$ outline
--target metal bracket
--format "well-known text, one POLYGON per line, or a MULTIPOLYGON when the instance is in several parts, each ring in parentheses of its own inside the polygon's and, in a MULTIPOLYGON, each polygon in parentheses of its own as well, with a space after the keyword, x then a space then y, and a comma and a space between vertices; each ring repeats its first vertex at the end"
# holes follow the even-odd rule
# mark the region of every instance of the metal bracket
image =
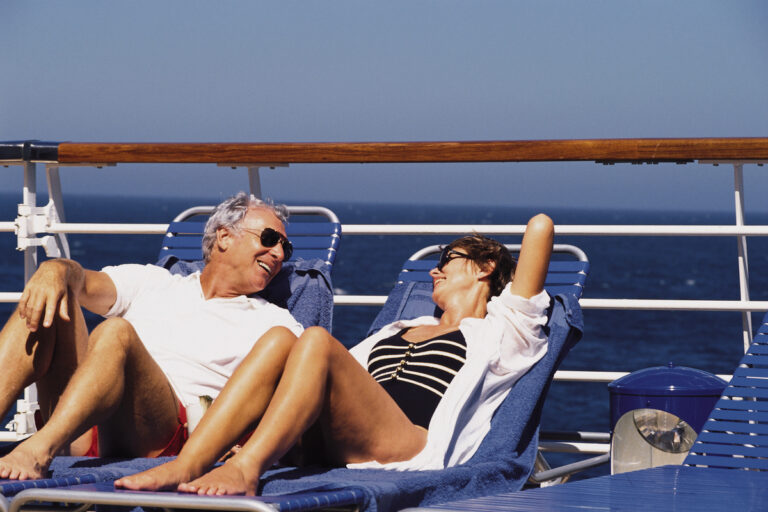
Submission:
POLYGON ((290 164, 270 163, 219 163, 216 165, 223 167, 229 167, 233 169, 240 167, 245 167, 248 169, 250 193, 255 197, 259 199, 263 199, 262 194, 261 183, 259 171, 260 167, 267 167, 274 170, 277 167, 288 167, 290 164))
POLYGON ((48 257, 60 257, 68 251, 64 248, 65 241, 61 242, 63 238, 49 235, 37 238, 36 234, 47 232, 51 225, 61 221, 53 200, 43 207, 35 207, 22 204, 18 204, 18 215, 15 220, 17 240, 17 250, 24 251, 28 248, 37 247, 43 247, 48 257))
POLYGON ((35 412, 40 410, 39 404, 37 400, 37 393, 36 386, 30 386, 24 389, 24 398, 17 401, 17 411, 12 420, 4 427, 15 435, 16 440, 24 439, 35 433, 37 430, 35 419, 35 412))

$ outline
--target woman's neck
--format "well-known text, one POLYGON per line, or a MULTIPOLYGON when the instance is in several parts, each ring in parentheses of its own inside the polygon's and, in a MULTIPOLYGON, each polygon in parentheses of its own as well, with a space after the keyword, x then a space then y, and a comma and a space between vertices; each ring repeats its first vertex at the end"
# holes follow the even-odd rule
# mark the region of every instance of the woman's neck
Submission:
POLYGON ((487 290, 484 288, 480 288, 460 297, 454 297, 443 309, 443 314, 440 319, 440 325, 446 327, 457 327, 464 318, 485 318, 487 311, 487 290))

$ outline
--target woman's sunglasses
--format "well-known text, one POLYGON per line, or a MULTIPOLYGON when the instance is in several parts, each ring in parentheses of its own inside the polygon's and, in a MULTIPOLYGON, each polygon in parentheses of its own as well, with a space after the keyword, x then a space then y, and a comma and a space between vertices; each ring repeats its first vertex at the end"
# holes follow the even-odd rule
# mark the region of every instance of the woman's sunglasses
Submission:
POLYGON ((449 262, 454 259, 459 258, 472 259, 469 255, 461 253, 447 247, 442 250, 438 262, 436 266, 437 270, 442 271, 443 267, 449 262))
POLYGON ((240 229, 253 235, 258 236, 261 244, 262 245, 267 248, 272 248, 279 242, 281 245, 284 255, 283 260, 286 261, 291 258, 293 251, 293 244, 284 236, 282 234, 271 228, 267 227, 260 232, 245 228, 240 228, 240 229))

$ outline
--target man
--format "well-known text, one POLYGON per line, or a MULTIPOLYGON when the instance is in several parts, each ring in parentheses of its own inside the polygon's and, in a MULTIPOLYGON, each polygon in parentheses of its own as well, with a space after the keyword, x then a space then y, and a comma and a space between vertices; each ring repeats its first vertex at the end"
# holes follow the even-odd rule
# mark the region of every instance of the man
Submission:
MULTIPOLYGON (((218 206, 207 223, 203 239, 204 271, 181 278, 153 265, 125 265, 104 268, 101 272, 86 270, 74 261, 61 259, 44 262, 26 285, 17 309, 0 334, 0 411, 5 415, 23 388, 36 381, 44 427, 0 460, 0 478, 26 479, 43 477, 55 454, 95 454, 90 427, 98 424, 98 448, 103 456, 161 456, 177 454, 187 436, 185 408, 198 404, 201 396, 215 397, 241 360, 252 350, 275 361, 274 368, 280 368, 290 348, 277 333, 286 328, 298 336, 303 329, 287 311, 258 298, 245 297, 264 289, 293 250, 283 228, 287 211, 240 193, 218 206), (108 318, 88 335, 80 306, 108 318)), ((264 374, 261 383, 267 391, 275 387, 279 374, 264 374)))

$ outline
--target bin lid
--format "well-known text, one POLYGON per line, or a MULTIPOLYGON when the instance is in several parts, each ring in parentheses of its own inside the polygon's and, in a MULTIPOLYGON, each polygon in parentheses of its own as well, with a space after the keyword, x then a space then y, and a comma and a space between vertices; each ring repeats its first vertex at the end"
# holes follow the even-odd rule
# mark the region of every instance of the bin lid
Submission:
POLYGON ((727 384, 725 381, 714 375, 705 371, 689 367, 677 366, 670 362, 667 366, 658 366, 635 371, 608 384, 610 394, 695 396, 720 395, 727 384))

